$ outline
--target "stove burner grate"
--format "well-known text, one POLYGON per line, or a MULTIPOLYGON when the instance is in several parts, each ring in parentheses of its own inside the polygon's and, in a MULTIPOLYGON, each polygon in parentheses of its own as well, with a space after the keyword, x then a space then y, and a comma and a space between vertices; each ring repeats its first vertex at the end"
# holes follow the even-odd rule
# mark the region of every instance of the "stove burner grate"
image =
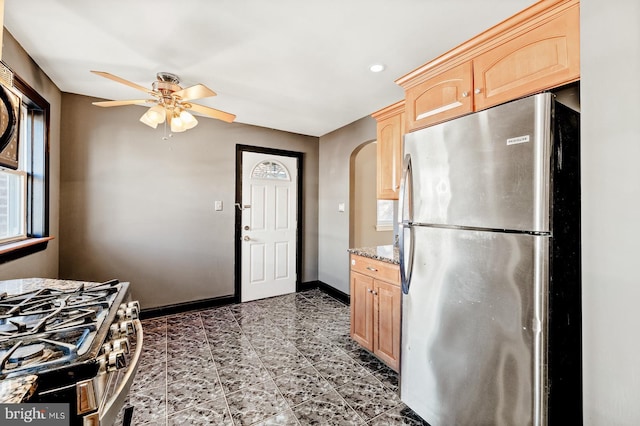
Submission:
POLYGON ((72 330, 78 328, 95 325, 100 321, 99 317, 102 312, 108 311, 112 297, 119 289, 112 285, 100 285, 86 290, 84 286, 72 291, 65 291, 50 289, 42 289, 8 297, 4 294, 0 295, 0 342, 48 332, 72 330))
POLYGON ((63 365, 70 365, 88 353, 98 350, 105 335, 103 324, 108 318, 121 287, 116 280, 87 288, 83 286, 71 291, 46 288, 10 296, 0 293, 0 379, 26 373, 35 373, 63 365))

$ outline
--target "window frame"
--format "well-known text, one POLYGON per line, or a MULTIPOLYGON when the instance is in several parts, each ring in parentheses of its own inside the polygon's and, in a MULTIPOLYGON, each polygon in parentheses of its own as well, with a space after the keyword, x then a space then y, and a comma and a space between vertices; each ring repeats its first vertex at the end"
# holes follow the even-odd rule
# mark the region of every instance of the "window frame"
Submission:
POLYGON ((46 249, 48 241, 55 237, 50 236, 49 222, 50 151, 50 103, 38 93, 20 77, 13 73, 13 87, 22 94, 22 105, 27 109, 26 113, 30 118, 24 125, 31 124, 31 128, 27 128, 28 139, 19 141, 21 145, 28 144, 29 153, 23 157, 29 163, 26 167, 27 178, 26 183, 27 188, 26 237, 20 240, 0 243, 0 264, 46 249), (36 141, 33 136, 36 131, 41 131, 42 138, 36 141), (41 150, 36 158, 32 154, 36 148, 41 150), (36 122, 42 126, 38 129, 34 128, 36 122), (36 147, 35 143, 42 144, 36 147), (35 196, 36 191, 40 196, 35 196), (33 169, 37 167, 37 171, 33 169))

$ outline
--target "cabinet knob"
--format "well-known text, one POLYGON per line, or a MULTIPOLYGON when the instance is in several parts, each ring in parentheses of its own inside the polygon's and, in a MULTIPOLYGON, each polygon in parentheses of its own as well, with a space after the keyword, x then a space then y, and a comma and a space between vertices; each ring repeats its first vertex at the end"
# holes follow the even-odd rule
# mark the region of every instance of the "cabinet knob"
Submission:
POLYGON ((465 98, 469 96, 469 92, 466 91, 462 93, 462 97, 465 98))
POLYGON ((366 269, 370 271, 376 272, 379 271, 375 268, 371 266, 367 266, 366 269))
POLYGON ((480 88, 476 88, 474 91, 475 94, 480 94, 482 91, 482 89, 480 88))

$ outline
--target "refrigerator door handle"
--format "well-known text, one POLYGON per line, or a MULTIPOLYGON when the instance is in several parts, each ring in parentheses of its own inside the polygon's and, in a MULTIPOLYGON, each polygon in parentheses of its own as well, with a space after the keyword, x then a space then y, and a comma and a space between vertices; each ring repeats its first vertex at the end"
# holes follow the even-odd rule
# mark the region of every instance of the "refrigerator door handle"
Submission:
POLYGON ((403 293, 408 295, 413 266, 413 240, 413 229, 411 223, 413 216, 412 171, 410 154, 407 154, 404 159, 403 172, 403 176, 400 187, 399 198, 399 225, 398 229, 399 235, 399 255, 401 284, 403 293), (405 234, 408 230, 408 241, 406 241, 405 234), (408 248, 408 253, 404 252, 408 248))
POLYGON ((403 169, 402 178, 399 191, 399 196, 398 200, 399 204, 399 213, 398 218, 399 224, 410 224, 413 220, 413 191, 412 187, 413 182, 411 154, 406 154, 403 163, 403 169))
POLYGON ((400 274, 402 291, 405 295, 409 293, 413 269, 414 251, 414 237, 413 239, 414 228, 409 224, 402 224, 399 231, 402 236, 400 239, 399 262, 400 260, 400 274), (405 238, 405 232, 408 232, 408 237, 405 238), (405 246, 408 252, 405 254, 405 246))

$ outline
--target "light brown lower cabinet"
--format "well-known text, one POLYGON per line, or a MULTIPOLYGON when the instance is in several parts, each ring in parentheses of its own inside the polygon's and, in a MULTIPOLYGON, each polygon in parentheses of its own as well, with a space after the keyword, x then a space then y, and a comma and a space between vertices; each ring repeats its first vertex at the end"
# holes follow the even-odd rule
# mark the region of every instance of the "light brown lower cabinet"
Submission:
POLYGON ((394 370, 398 372, 400 349, 400 328, 401 290, 399 280, 399 266, 397 265, 351 254, 350 290, 351 308, 351 335, 353 339, 376 356, 394 370))

